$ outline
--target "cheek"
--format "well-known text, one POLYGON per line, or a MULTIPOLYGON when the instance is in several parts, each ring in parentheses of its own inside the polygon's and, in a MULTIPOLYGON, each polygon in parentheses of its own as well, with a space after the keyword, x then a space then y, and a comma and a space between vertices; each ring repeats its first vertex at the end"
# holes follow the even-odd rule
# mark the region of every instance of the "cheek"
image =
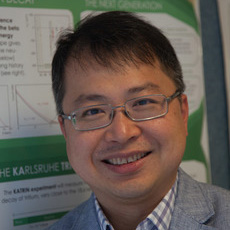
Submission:
POLYGON ((185 149, 186 137, 186 132, 184 124, 182 120, 177 118, 178 117, 172 117, 167 117, 161 118, 154 120, 152 120, 150 124, 150 121, 145 129, 149 131, 147 132, 146 133, 146 138, 148 138, 149 142, 151 142, 153 146, 157 148, 163 158, 165 157, 170 158, 175 155, 179 154, 179 156, 183 155, 184 149, 185 149))
POLYGON ((171 139, 172 138, 172 134, 173 124, 170 123, 166 118, 162 117, 162 118, 155 119, 147 122, 146 121, 145 128, 147 135, 146 135, 150 140, 158 142, 160 145, 160 143, 164 143, 171 139))
POLYGON ((90 150, 89 149, 90 145, 87 139, 81 138, 81 136, 79 135, 71 135, 66 138, 66 144, 68 157, 72 160, 75 159, 80 159, 78 160, 84 159, 87 154, 90 150))
POLYGON ((165 129, 166 132, 165 133, 166 138, 165 143, 165 150, 167 154, 164 155, 164 157, 168 159, 168 162, 174 162, 175 164, 180 163, 184 154, 186 143, 186 131, 183 120, 178 117, 179 116, 175 116, 174 119, 169 122, 165 129))
POLYGON ((76 132, 75 129, 73 134, 72 132, 72 135, 67 134, 66 142, 67 154, 71 165, 75 171, 76 173, 81 174, 86 170, 92 168, 94 160, 94 154, 96 147, 97 149, 98 138, 93 135, 88 135, 88 133, 80 132, 76 132))

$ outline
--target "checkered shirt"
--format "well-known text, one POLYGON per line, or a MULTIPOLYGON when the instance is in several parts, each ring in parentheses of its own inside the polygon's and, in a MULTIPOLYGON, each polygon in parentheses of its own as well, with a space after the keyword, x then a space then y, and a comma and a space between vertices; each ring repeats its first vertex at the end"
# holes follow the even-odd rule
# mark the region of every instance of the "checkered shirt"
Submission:
MULTIPOLYGON (((136 230, 168 230, 170 223, 174 206, 175 199, 177 191, 178 176, 176 180, 176 181, 172 187, 162 200, 154 210, 148 215, 146 219, 141 222, 137 227, 136 230)), ((101 230, 114 230, 114 229, 105 216, 95 196, 94 197, 95 201, 95 205, 99 221, 101 228, 101 230)))

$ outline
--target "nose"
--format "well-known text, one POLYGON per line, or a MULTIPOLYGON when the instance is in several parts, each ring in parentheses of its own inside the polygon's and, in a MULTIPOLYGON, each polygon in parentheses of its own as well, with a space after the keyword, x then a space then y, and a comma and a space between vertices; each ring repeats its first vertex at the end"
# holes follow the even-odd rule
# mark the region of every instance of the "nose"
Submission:
POLYGON ((123 144, 130 140, 133 140, 139 136, 140 136, 141 132, 142 132, 140 127, 139 126, 138 122, 133 121, 126 115, 125 111, 121 108, 117 109, 114 115, 112 123, 106 128, 105 139, 108 142, 116 142, 122 144, 123 144))

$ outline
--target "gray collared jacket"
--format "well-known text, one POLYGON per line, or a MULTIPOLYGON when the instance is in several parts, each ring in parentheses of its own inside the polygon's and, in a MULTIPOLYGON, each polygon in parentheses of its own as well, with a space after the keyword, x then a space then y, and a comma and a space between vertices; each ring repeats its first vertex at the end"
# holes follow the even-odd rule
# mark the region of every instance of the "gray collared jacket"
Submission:
MULTIPOLYGON (((224 190, 224 189, 207 184, 200 183, 194 180, 179 168, 179 179, 178 190, 169 230, 212 230, 216 229, 221 230, 230 230, 230 191, 224 190)), ((101 230, 98 221, 93 199, 91 195, 91 198, 67 214, 52 226, 47 229, 51 230, 101 230)))

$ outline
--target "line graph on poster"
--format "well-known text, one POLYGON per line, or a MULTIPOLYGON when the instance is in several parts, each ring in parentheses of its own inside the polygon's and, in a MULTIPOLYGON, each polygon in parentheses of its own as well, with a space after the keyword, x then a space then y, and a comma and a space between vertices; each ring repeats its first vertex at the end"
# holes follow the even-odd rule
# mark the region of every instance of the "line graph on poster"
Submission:
POLYGON ((9 101, 8 90, 8 86, 4 85, 0 85, 0 117, 0 128, 6 129, 10 128, 10 118, 9 101))
POLYGON ((37 67, 38 74, 42 75, 49 75, 51 67, 51 63, 53 55, 55 48, 55 44, 59 34, 62 30, 68 28, 72 27, 72 19, 68 12, 65 14, 47 14, 43 13, 39 14, 35 13, 35 14, 31 13, 26 15, 26 24, 28 28, 34 30, 34 37, 31 37, 32 48, 33 46, 36 49, 30 53, 33 55, 36 57, 36 64, 33 65, 37 67))
POLYGON ((16 85, 15 88, 16 96, 17 118, 18 127, 33 126, 36 128, 41 125, 58 125, 57 118, 51 87, 51 85, 47 84, 41 84, 39 85, 16 85))

